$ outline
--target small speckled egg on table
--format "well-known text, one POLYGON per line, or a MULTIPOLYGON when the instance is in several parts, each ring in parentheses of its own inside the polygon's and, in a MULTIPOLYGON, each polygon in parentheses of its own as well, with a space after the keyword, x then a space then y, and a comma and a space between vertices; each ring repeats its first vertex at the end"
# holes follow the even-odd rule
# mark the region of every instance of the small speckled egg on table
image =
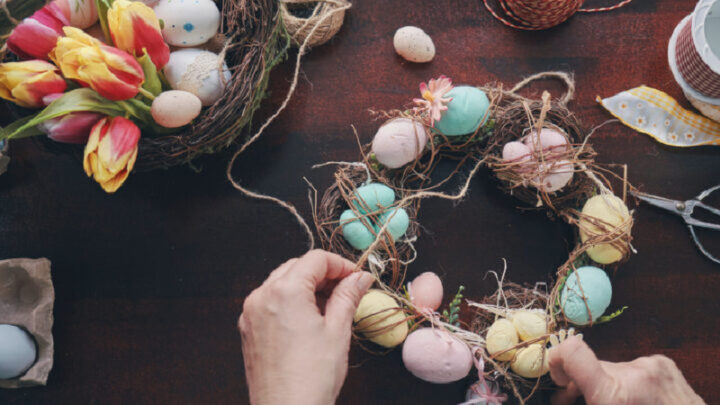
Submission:
POLYGON ((560 300, 563 313, 568 320, 574 324, 582 326, 596 320, 604 313, 610 303, 612 295, 612 288, 611 283, 605 271, 599 268, 591 266, 585 266, 577 269, 568 276, 561 292, 560 300), (593 317, 589 317, 588 310, 593 317))
POLYGON ((441 133, 447 136, 456 136, 469 134, 473 133, 486 122, 488 110, 490 106, 490 102, 484 91, 472 86, 456 86, 444 96, 452 99, 447 105, 447 110, 443 112, 440 120, 435 123, 435 128, 441 133))
POLYGON ((188 124, 200 114, 202 106, 201 100, 193 94, 185 91, 177 90, 172 90, 161 93, 154 99, 151 108, 151 113, 155 122, 164 127, 169 128, 174 128, 181 127, 188 124))
POLYGON ((12 379, 22 376, 35 363, 37 356, 37 349, 34 339, 24 330, 14 325, 4 324, 0 324, 0 379, 12 379))
POLYGON ((430 36, 425 33, 422 29, 414 26, 405 26, 397 30, 393 39, 393 44, 397 53, 405 59, 412 62, 421 63, 429 62, 435 57, 435 46, 430 36))
POLYGON ((173 89, 187 91, 197 96, 201 101, 203 106, 209 106, 222 97, 225 91, 225 86, 231 79, 230 71, 224 61, 221 62, 218 55, 209 51, 198 49, 184 49, 171 52, 169 60, 163 70, 168 82, 173 89))
POLYGON ((160 0, 155 4, 154 9, 156 15, 164 24, 162 31, 163 37, 168 44, 180 47, 191 47, 203 44, 212 38, 218 31, 221 16, 217 6, 212 0, 160 0))
POLYGON ((467 376, 473 365, 473 356, 468 346, 464 343, 449 333, 431 328, 420 328, 409 334, 403 345, 402 356, 405 366, 412 374, 421 379, 433 383, 448 383, 457 381, 467 376))

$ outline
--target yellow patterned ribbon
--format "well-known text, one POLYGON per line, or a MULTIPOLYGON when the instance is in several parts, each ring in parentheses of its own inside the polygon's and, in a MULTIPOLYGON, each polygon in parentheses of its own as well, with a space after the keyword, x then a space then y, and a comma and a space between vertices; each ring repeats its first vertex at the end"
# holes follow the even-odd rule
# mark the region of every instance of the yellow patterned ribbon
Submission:
POLYGON ((664 92, 645 86, 641 86, 601 100, 598 95, 597 101, 613 115, 626 125, 638 131, 649 135, 663 144, 679 147, 690 147, 706 145, 720 145, 720 124, 702 116, 682 108, 677 101, 664 92))

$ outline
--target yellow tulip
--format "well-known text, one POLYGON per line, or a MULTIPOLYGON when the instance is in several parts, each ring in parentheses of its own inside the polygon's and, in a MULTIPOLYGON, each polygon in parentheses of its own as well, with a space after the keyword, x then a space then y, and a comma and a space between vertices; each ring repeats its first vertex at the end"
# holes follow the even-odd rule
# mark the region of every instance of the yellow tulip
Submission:
POLYGON ((159 21, 153 10, 142 2, 122 0, 115 0, 107 13, 108 27, 114 42, 118 48, 139 57, 146 53, 159 70, 168 62, 170 51, 163 38, 159 21))
POLYGON ((65 36, 58 39, 56 46, 50 54, 51 60, 57 64, 66 78, 76 80, 98 92, 102 96, 111 100, 125 100, 135 96, 144 80, 144 74, 142 68, 132 56, 122 50, 108 46, 80 30, 72 27, 63 27, 65 36))
POLYGON ((47 62, 38 60, 30 60, 32 61, 12 62, 4 63, 0 64, 0 97, 27 108, 39 108, 44 106, 43 97, 51 94, 64 92, 67 85, 65 81, 58 73, 58 69, 53 65, 47 62))
POLYGON ((122 117, 106 118, 99 121, 93 128, 85 148, 83 166, 87 175, 94 178, 106 192, 111 193, 117 191, 127 178, 134 166, 138 152, 137 145, 141 134, 139 128, 131 121, 122 117))

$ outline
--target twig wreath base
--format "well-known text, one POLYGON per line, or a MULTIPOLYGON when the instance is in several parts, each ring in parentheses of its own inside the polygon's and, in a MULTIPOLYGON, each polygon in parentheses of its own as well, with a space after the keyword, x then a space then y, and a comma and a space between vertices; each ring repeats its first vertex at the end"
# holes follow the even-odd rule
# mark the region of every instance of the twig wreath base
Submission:
MULTIPOLYGON (((623 261, 632 253, 631 238, 632 217, 620 224, 613 224, 583 213, 579 208, 592 196, 613 196, 610 179, 622 179, 624 202, 629 185, 626 178, 595 162, 595 153, 588 141, 594 130, 587 131, 566 106, 574 91, 574 82, 568 74, 561 72, 546 72, 528 78, 507 92, 497 85, 481 87, 492 99, 488 119, 472 134, 460 137, 447 137, 437 132, 422 111, 412 110, 373 112, 375 116, 387 119, 407 118, 422 122, 430 137, 425 151, 413 161, 397 169, 386 168, 376 160, 367 145, 358 144, 362 157, 360 162, 328 162, 316 166, 338 165, 333 183, 318 200, 318 191, 311 185, 310 199, 316 231, 322 247, 355 261, 357 270, 367 270, 377 278, 376 287, 396 301, 399 305, 365 317, 373 319, 375 327, 366 325, 354 335, 362 346, 376 353, 365 341, 394 328, 399 323, 385 324, 384 320, 401 312, 413 330, 423 325, 447 332, 470 347, 483 377, 505 386, 522 404, 539 390, 553 387, 548 377, 524 378, 512 371, 507 363, 496 360, 501 353, 491 354, 485 350, 485 336, 491 324, 498 319, 519 310, 537 311, 547 317, 547 334, 522 342, 507 350, 518 350, 533 344, 554 345, 574 333, 560 303, 561 292, 568 276, 584 261, 588 261, 587 250, 598 245, 608 245, 620 252, 623 261), (439 313, 417 308, 402 287, 406 272, 416 253, 412 244, 421 229, 417 219, 421 201, 427 197, 459 201, 467 196, 471 179, 483 165, 491 168, 503 189, 533 209, 544 209, 551 215, 579 228, 579 233, 585 235, 556 273, 550 286, 539 284, 531 288, 504 281, 505 270, 500 277, 493 271, 499 285, 495 293, 476 302, 466 301, 475 312, 467 325, 439 313), (545 163, 562 159, 571 161, 575 172, 573 179, 558 193, 545 193, 531 186, 525 173, 513 169, 513 162, 502 161, 501 152, 504 143, 520 139, 530 131, 549 127, 560 131, 568 137, 569 147, 560 153, 551 152, 541 157, 545 163), (400 207, 408 210, 411 224, 403 237, 394 241, 387 231, 388 223, 380 224, 376 217, 385 211, 366 214, 355 209, 358 188, 371 182, 381 183, 394 190, 397 197, 391 208, 400 207), (378 228, 372 244, 364 250, 355 249, 345 240, 339 218, 341 211, 351 209, 363 223, 370 221, 378 228), (539 100, 522 97, 517 92, 530 82, 546 78, 563 80, 569 90, 559 101, 551 101, 546 94, 539 100), (457 167, 446 178, 434 179, 432 173, 443 158, 457 161, 457 167), (471 166, 469 173, 464 169, 469 162, 471 166), (483 371, 487 364, 491 369, 483 371)), ((592 314, 586 296, 581 292, 591 322, 601 314, 592 314)), ((543 349, 542 362, 548 350, 543 349)))

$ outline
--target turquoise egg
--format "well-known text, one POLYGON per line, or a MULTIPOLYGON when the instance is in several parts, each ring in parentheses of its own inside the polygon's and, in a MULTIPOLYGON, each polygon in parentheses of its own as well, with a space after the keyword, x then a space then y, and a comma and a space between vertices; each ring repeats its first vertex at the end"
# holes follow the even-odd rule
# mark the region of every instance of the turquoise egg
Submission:
POLYGON ((585 325, 590 323, 590 317, 588 313, 588 308, 593 321, 597 320, 605 311, 610 303, 612 295, 612 287, 609 279, 604 270, 593 266, 584 266, 569 275, 566 281, 561 294, 561 305, 566 318, 576 325, 585 325))
POLYGON ((486 120, 486 115, 490 106, 490 102, 485 92, 475 87, 469 86, 459 86, 454 88, 443 97, 452 97, 452 99, 447 105, 448 109, 442 113, 442 118, 435 123, 435 128, 441 133, 447 136, 454 136, 470 134, 475 132, 477 128, 484 124, 486 120))
MULTIPOLYGON (((353 211, 349 210, 345 210, 340 217, 340 223, 342 227, 343 237, 347 240, 350 245, 359 250, 365 250, 374 242, 375 236, 371 230, 360 220, 357 217, 353 211)), ((370 217, 366 220, 371 222, 370 217)), ((376 229, 373 230, 377 233, 376 229)))
POLYGON ((377 183, 372 183, 358 188, 355 193, 356 198, 365 202, 361 205, 360 201, 353 201, 353 203, 357 209, 363 213, 370 213, 381 209, 390 207, 395 200, 395 193, 391 188, 383 184, 377 183), (366 206, 370 210, 366 211, 366 206))
POLYGON ((393 208, 379 216, 379 220, 383 225, 379 226, 378 230, 387 222, 389 222, 386 229, 393 239, 395 241, 404 236, 409 226, 410 221, 407 212, 402 208, 393 208))

